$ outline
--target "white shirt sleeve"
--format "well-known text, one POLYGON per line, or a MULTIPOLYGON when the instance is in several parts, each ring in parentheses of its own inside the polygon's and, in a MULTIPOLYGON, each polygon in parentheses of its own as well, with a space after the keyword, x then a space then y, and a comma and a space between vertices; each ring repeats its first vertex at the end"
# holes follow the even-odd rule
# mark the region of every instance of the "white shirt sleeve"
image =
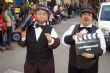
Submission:
POLYGON ((62 39, 62 44, 66 46, 67 47, 69 47, 69 45, 64 42, 64 40, 65 36, 70 35, 71 35, 73 30, 75 26, 76 25, 73 25, 63 34, 62 39))
POLYGON ((51 35, 52 37, 57 38, 58 38, 58 34, 56 32, 54 28, 52 28, 51 35))
MULTIPOLYGON (((52 28, 51 35, 51 37, 56 38, 58 38, 58 34, 56 32, 54 28, 52 28)), ((49 43, 47 44, 52 45, 54 43, 54 39, 51 39, 53 40, 49 43)))
POLYGON ((103 54, 106 53, 106 45, 104 36, 103 32, 99 29, 97 29, 96 33, 97 33, 100 40, 100 44, 102 49, 103 49, 103 54))
POLYGON ((51 39, 53 40, 49 43, 48 44, 48 45, 52 45, 54 43, 54 39, 51 39))

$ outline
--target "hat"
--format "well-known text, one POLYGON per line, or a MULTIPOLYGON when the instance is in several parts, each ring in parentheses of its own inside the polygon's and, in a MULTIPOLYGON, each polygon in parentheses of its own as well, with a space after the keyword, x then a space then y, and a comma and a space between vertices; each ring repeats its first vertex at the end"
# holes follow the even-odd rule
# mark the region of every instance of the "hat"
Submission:
POLYGON ((44 7, 39 7, 39 9, 38 7, 36 11, 42 10, 45 11, 49 16, 50 14, 50 13, 48 9, 44 7))
POLYGON ((94 17, 95 14, 92 8, 85 8, 81 11, 80 16, 84 13, 86 12, 91 13, 94 17))

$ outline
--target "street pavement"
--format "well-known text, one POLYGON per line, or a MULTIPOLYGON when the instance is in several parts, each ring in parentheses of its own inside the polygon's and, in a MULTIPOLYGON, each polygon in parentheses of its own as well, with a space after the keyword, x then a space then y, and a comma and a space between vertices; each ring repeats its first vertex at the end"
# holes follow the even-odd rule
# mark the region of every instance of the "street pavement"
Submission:
MULTIPOLYGON (((8 51, 0 52, 0 73, 23 73, 23 67, 25 60, 26 52, 26 48, 19 47, 16 43, 13 43, 13 45, 15 49, 16 50, 8 51)), ((68 73, 68 62, 69 52, 69 48, 66 47, 61 44, 58 48, 54 50, 55 66, 55 73, 68 73)), ((68 19, 67 21, 63 21, 60 23, 62 24, 52 25, 54 27, 58 34, 60 38, 61 38, 64 32, 72 25, 80 23, 79 20, 81 19, 78 17, 76 17, 72 19, 68 19)), ((100 57, 99 64, 99 73, 110 73, 110 63, 109 65, 110 59, 110 52, 106 51, 108 52, 104 55, 100 57)))

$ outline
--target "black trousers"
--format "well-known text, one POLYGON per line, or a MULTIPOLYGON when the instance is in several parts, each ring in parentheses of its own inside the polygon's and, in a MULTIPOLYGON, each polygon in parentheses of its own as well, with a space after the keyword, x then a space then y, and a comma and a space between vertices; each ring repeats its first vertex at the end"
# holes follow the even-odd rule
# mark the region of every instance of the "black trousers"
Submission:
POLYGON ((0 46, 4 45, 3 44, 3 33, 0 29, 0 46))
POLYGON ((78 69, 78 68, 71 65, 68 66, 68 73, 98 73, 98 63, 95 63, 97 64, 92 67, 93 68, 87 69, 78 69))
POLYGON ((31 64, 27 61, 25 62, 24 69, 24 73, 55 73, 54 64, 54 59, 51 59, 48 63, 44 64, 43 64, 40 62, 34 63, 36 64, 31 64))

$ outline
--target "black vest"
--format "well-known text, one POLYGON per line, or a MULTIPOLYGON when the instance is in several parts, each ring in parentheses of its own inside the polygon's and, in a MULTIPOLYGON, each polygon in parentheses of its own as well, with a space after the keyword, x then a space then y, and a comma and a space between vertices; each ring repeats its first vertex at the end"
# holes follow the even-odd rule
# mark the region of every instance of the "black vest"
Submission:
MULTIPOLYGON (((75 44, 71 45, 69 52, 70 52, 69 55, 69 64, 70 64, 81 69, 88 69, 95 65, 98 61, 98 57, 91 59, 87 59, 84 57, 80 56, 76 56, 76 54, 75 45, 73 45, 75 44)), ((73 30, 72 35, 74 35, 79 32, 81 31, 79 31, 80 25, 79 23, 78 26, 77 24, 73 30)), ((97 27, 93 25, 89 33, 95 33, 98 28, 97 27)))
POLYGON ((40 62, 45 64, 46 63, 52 58, 53 58, 53 53, 52 49, 49 49, 48 44, 48 42, 44 34, 45 33, 50 33, 51 34, 52 27, 48 26, 50 25, 45 25, 41 34, 38 41, 36 40, 35 31, 35 27, 32 26, 34 25, 30 25, 27 30, 26 34, 26 38, 27 52, 27 56, 26 57, 27 61, 33 64, 34 64, 39 61, 40 62))

